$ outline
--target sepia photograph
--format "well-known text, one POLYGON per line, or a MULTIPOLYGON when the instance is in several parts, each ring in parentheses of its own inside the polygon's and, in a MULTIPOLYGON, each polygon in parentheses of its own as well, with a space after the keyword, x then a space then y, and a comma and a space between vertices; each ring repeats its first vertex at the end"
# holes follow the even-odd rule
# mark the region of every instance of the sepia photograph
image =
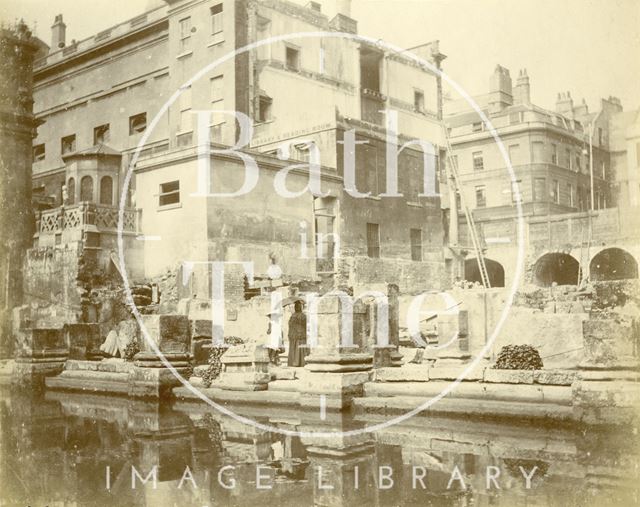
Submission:
POLYGON ((20 0, 0 0, 0 507, 346 507, 375 506, 626 507, 640 502, 640 0, 20 0))

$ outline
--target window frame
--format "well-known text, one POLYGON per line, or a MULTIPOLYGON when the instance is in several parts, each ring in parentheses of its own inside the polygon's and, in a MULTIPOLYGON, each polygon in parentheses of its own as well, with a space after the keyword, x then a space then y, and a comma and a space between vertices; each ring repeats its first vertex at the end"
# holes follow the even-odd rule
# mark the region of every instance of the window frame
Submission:
POLYGON ((131 136, 144 133, 147 127, 147 115, 146 111, 141 113, 138 113, 129 117, 129 136, 131 136), (135 126, 135 122, 140 119, 144 119, 144 127, 140 131, 135 126))
POLYGON ((45 160, 46 156, 46 143, 39 143, 41 144, 34 145, 32 149, 32 154, 33 162, 39 162, 45 160), (41 156, 37 155, 37 153, 41 148, 41 156))
POLYGON ((487 204, 486 185, 476 185, 474 191, 475 189, 475 200, 476 208, 486 208, 487 204), (479 198, 479 192, 481 192, 482 200, 482 206, 479 198))
POLYGON ((423 236, 421 228, 410 228, 410 241, 411 257, 412 261, 421 262, 423 261, 423 236))
POLYGON ((61 155, 65 155, 70 153, 74 153, 77 149, 76 144, 77 141, 76 134, 74 133, 61 138, 61 155), (70 142, 70 148, 66 150, 65 146, 70 142))
POLYGON ((371 223, 367 222, 366 227, 366 233, 367 255, 370 258, 381 258, 380 233, 380 225, 377 223, 371 223), (374 242, 370 242, 370 238, 374 240, 374 242))
POLYGON ((484 162, 483 151, 475 151, 477 152, 472 152, 472 156, 473 170, 476 171, 480 171, 484 170, 484 162), (476 162, 479 161, 479 163, 476 162))
POLYGON ((191 42, 192 30, 193 27, 190 15, 178 20, 179 28, 179 33, 180 37, 179 42, 179 53, 181 54, 192 50, 191 46, 191 42), (187 27, 185 34, 185 27, 187 27))
POLYGON ((180 180, 174 180, 166 182, 159 184, 158 203, 158 208, 162 208, 175 207, 181 205, 180 194, 180 180), (161 202, 168 197, 171 198, 171 196, 176 196, 177 200, 173 202, 161 202), (165 186, 175 184, 176 184, 176 189, 166 189, 165 186))
POLYGON ((104 144, 109 141, 110 127, 110 125, 111 124, 107 123, 94 127, 93 132, 93 145, 96 146, 98 145, 97 139, 97 135, 101 132, 104 137, 105 132, 107 136, 107 140, 103 139, 100 143, 100 144, 104 144))
POLYGON ((300 48, 295 46, 291 44, 285 44, 285 68, 290 71, 299 72, 301 68, 301 52, 300 48), (296 57, 293 60, 294 65, 290 65, 290 53, 296 57))
POLYGON ((211 23, 210 27, 212 37, 218 34, 224 32, 224 14, 223 3, 219 3, 210 7, 210 18, 211 23), (216 26, 219 22, 219 28, 216 32, 216 26), (218 12, 214 12, 215 9, 218 12))

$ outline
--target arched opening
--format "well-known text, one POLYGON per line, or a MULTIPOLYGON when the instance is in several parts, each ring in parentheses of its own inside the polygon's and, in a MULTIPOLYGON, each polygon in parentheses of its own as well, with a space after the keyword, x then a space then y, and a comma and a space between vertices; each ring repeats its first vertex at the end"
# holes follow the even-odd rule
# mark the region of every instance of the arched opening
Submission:
POLYGON ((103 176, 100 181, 100 204, 113 205, 113 179, 109 176, 103 176))
POLYGON ((605 281, 627 279, 638 278, 638 266, 637 262, 631 254, 624 250, 619 248, 608 248, 600 252, 591 260, 590 267, 590 276, 592 281, 605 281))
POLYGON ((555 282, 558 285, 576 285, 578 282, 578 276, 580 268, 579 262, 568 254, 560 253, 547 253, 537 260, 533 268, 534 278, 534 283, 539 286, 546 287, 552 286, 555 282))
POLYGON ((81 184, 80 193, 80 202, 87 201, 93 201, 93 180, 91 176, 85 176, 81 178, 80 186, 81 184))
MULTIPOLYGON (((485 263, 488 274, 490 286, 493 287, 505 287, 505 276, 504 269, 501 264, 490 259, 485 259, 485 263)), ((476 258, 475 258, 465 260, 465 280, 482 284, 482 279, 476 258)))
POLYGON ((68 181, 67 188, 67 204, 71 205, 75 203, 75 180, 72 176, 68 181))

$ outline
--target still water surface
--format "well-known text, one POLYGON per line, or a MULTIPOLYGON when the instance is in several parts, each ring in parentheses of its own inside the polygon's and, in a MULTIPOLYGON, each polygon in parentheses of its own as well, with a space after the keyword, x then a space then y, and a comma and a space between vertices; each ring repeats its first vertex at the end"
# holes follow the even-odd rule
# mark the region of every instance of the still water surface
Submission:
MULTIPOLYGON (((575 506, 636 505, 639 491, 636 436, 630 429, 607 431, 584 428, 539 427, 486 421, 420 417, 378 433, 345 438, 303 438, 263 432, 239 423, 201 405, 177 402, 170 407, 113 397, 63 393, 32 397, 5 392, 0 403, 1 445, 0 478, 0 506, 224 506, 228 505, 335 506, 367 505, 376 506, 575 506)), ((360 421, 333 414, 321 421, 317 415, 279 409, 244 409, 244 413, 272 426, 303 431, 324 431, 352 429, 372 422, 372 416, 360 421)))

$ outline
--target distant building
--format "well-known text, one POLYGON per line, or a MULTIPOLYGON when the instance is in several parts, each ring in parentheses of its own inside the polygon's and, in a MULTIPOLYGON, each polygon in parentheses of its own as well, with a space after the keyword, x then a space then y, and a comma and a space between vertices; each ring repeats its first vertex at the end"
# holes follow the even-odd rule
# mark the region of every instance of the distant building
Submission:
MULTIPOLYGON (((416 139, 428 140, 436 149, 430 160, 440 175, 443 146, 441 84, 437 73, 382 45, 339 38, 292 38, 238 54, 191 85, 161 117, 142 150, 124 212, 128 258, 132 277, 154 277, 186 260, 253 261, 258 276, 266 277, 271 264, 279 264, 286 279, 330 279, 337 285, 381 288, 391 281, 406 289, 440 286, 446 278, 442 247, 444 238, 439 197, 418 197, 423 187, 423 151, 414 145, 403 148, 398 157, 399 190, 404 198, 380 196, 386 189, 385 108, 397 111, 399 146, 416 139), (252 119, 254 133, 248 151, 260 167, 260 180, 250 194, 230 199, 191 198, 197 187, 197 130, 194 110, 237 110, 252 119), (329 197, 315 197, 309 192, 288 200, 277 195, 273 188, 276 172, 295 163, 302 165, 286 179, 292 192, 304 187, 313 144, 319 149, 323 171, 323 189, 332 191, 329 197), (357 199, 345 192, 343 138, 349 130, 356 130, 355 189, 371 196, 357 199), (289 142, 289 157, 278 154, 279 145, 289 142)), ((58 15, 52 27, 52 48, 48 55, 37 62, 35 77, 35 111, 43 123, 34 142, 34 190, 41 205, 37 246, 53 247, 69 240, 93 243, 99 261, 108 270, 115 248, 116 211, 129 163, 141 137, 164 103, 193 75, 214 60, 255 41, 302 31, 357 32, 357 22, 350 17, 349 2, 340 2, 341 11, 330 20, 313 1, 305 7, 282 0, 214 0, 194 2, 169 0, 163 5, 81 41, 67 41, 64 20, 58 15)), ((212 156, 213 178, 217 191, 234 192, 242 186, 243 166, 237 156, 217 154, 212 156)), ((213 114, 210 123, 211 148, 218 149, 235 144, 240 129, 230 115, 213 114)), ((435 42, 413 49, 438 67, 444 58, 435 42)))
POLYGON ((636 207, 640 206, 640 109, 620 112, 611 116, 609 122, 610 139, 609 143, 612 169, 616 178, 616 192, 618 205, 622 208, 636 207))
MULTIPOLYGON (((474 98, 497 132, 513 168, 517 185, 512 181, 501 149, 479 116, 466 102, 452 101, 445 106, 445 119, 458 168, 462 197, 451 196, 450 202, 463 200, 473 213, 477 229, 486 249, 487 267, 493 287, 511 284, 515 270, 517 235, 517 199, 521 202, 525 225, 526 258, 524 280, 546 285, 553 283, 577 283, 579 268, 585 275, 589 270, 590 254, 596 254, 595 239, 613 241, 632 224, 620 222, 617 210, 599 213, 616 206, 616 199, 623 194, 616 189, 632 186, 632 172, 622 168, 623 150, 629 150, 633 127, 626 128, 637 115, 623 113, 620 101, 614 97, 602 99, 598 112, 590 112, 585 102, 575 105, 569 92, 560 93, 554 111, 531 104, 530 92, 531 82, 526 70, 520 70, 514 87, 509 70, 498 65, 491 76, 489 93, 474 98), (588 226, 588 216, 579 214, 592 209, 601 215, 594 223, 610 224, 600 231, 588 226), (565 228, 575 223, 573 230, 565 228)), ((463 215, 459 213, 459 228, 450 237, 459 277, 479 281, 480 276, 463 215)), ((626 151, 629 168, 637 161, 626 151)))

